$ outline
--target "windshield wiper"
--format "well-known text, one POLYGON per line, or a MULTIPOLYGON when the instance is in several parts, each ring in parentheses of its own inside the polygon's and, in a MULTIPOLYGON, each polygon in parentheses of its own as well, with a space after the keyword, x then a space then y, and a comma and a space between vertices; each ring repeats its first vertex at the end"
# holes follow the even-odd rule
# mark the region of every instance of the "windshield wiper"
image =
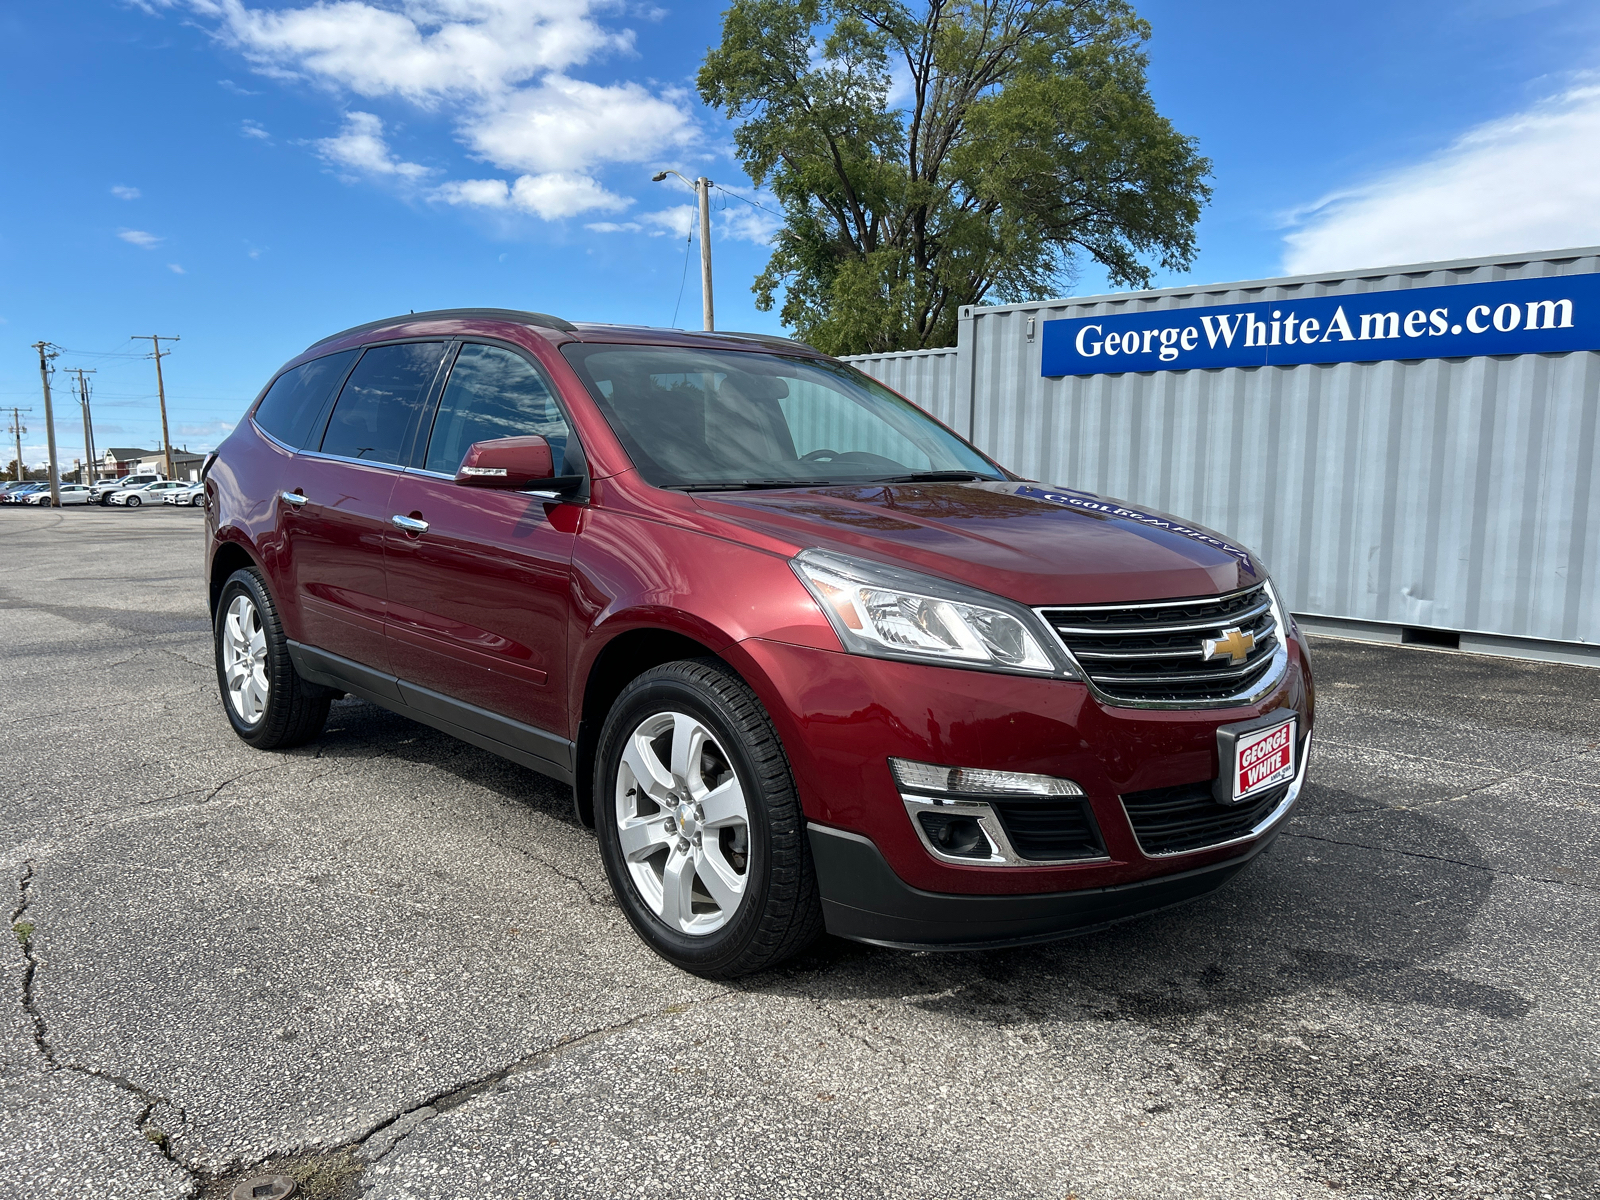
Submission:
POLYGON ((949 482, 982 481, 999 481, 997 477, 970 471, 950 470, 920 472, 899 476, 875 478, 871 482, 877 483, 949 482))
POLYGON ((693 483, 664 485, 666 490, 677 490, 686 492, 746 490, 833 486, 828 480, 779 480, 769 479, 703 483, 693 483))

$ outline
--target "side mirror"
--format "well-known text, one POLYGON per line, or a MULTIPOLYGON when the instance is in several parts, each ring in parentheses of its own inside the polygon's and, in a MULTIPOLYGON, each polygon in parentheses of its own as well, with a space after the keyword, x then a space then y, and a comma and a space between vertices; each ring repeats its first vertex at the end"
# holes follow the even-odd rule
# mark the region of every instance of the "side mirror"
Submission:
POLYGON ((520 491, 541 484, 553 492, 575 491, 583 482, 583 476, 555 476, 551 449, 546 438, 540 435, 528 435, 475 442, 468 450, 455 476, 455 483, 463 486, 520 491))
POLYGON ((531 481, 550 477, 554 474, 551 449, 545 437, 538 435, 503 438, 474 443, 468 450, 456 475, 456 483, 466 486, 521 490, 531 481))

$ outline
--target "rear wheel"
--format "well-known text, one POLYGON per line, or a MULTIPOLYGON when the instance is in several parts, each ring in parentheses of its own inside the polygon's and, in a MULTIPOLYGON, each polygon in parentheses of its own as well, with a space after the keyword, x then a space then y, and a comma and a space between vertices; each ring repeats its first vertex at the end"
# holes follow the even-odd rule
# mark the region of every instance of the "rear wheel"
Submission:
POLYGON ((654 950, 679 967, 712 978, 733 978, 766 969, 799 952, 822 931, 821 911, 803 818, 785 754, 768 717, 754 693, 719 659, 696 659, 664 664, 637 677, 620 695, 605 722, 596 763, 595 808, 602 855, 613 890, 634 928, 654 950))
POLYGON ((327 689, 303 680, 294 669, 276 609, 259 571, 253 567, 236 570, 224 584, 217 607, 214 625, 215 658, 224 709, 236 733, 249 744, 259 749, 284 749, 303 744, 321 734, 332 701, 327 689))

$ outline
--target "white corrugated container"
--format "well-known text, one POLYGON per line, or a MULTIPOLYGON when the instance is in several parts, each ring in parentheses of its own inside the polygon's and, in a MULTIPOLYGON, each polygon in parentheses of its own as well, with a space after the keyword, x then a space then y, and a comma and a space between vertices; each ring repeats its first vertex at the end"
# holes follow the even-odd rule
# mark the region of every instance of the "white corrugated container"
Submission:
POLYGON ((911 398, 1023 476, 1104 494, 1209 525, 1256 549, 1313 628, 1393 639, 1428 628, 1460 634, 1461 648, 1600 663, 1600 352, 1185 370, 1051 378, 1040 376, 1040 325, 1048 319, 1594 272, 1600 269, 1600 248, 1503 257, 962 310, 957 349, 853 358, 857 366, 911 398))

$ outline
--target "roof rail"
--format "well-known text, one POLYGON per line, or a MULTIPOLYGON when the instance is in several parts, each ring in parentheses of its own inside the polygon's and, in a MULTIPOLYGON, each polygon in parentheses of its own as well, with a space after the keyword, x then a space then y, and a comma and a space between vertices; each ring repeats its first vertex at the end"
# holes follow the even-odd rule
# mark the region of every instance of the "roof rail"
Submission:
MULTIPOLYGON (((731 338, 750 341, 779 348, 792 347, 804 349, 816 352, 815 348, 804 342, 775 335, 718 330, 708 332, 708 336, 731 338)), ((684 331, 692 334, 699 331, 684 331)))
POLYGON ((468 319, 492 319, 544 327, 566 332, 574 331, 575 326, 561 318, 546 314, 524 311, 493 308, 458 308, 408 313, 351 327, 312 343, 310 349, 347 336, 379 329, 388 326, 423 320, 468 319))

